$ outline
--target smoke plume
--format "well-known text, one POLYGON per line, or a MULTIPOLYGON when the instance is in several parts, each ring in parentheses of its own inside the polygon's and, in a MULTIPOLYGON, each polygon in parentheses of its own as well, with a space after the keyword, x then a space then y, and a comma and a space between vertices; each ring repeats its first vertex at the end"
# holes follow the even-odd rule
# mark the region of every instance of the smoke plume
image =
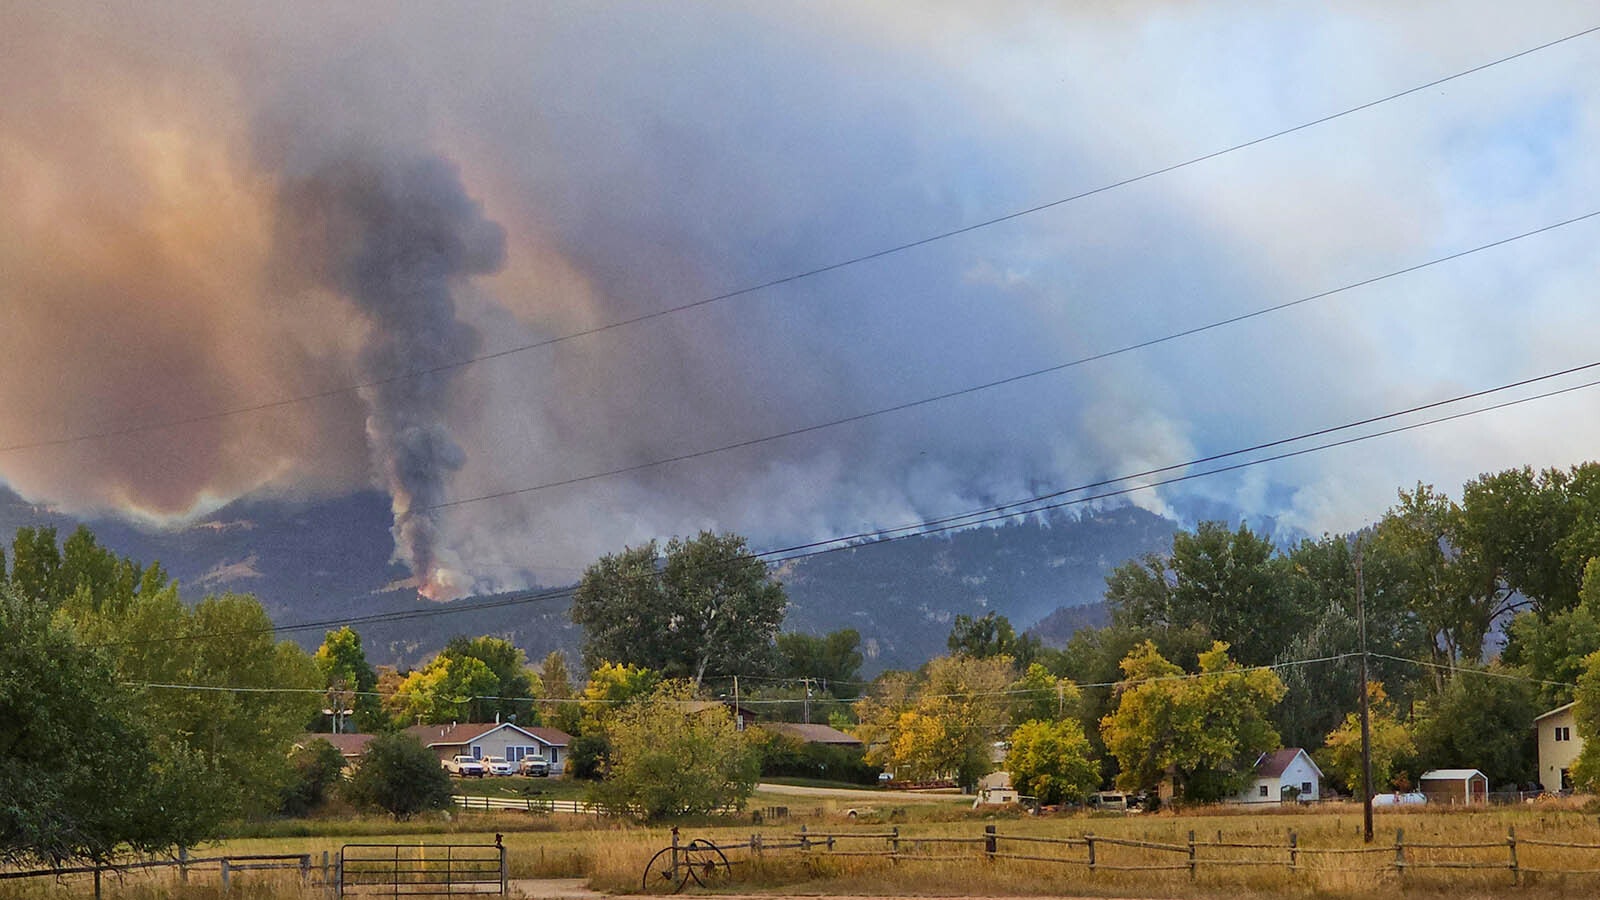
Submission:
POLYGON ((323 286, 351 299, 366 319, 369 328, 359 358, 365 385, 360 392, 368 407, 366 430, 376 476, 392 498, 396 558, 411 567, 421 593, 434 599, 449 599, 467 592, 472 583, 450 551, 442 546, 431 508, 444 501, 447 478, 464 464, 467 457, 447 426, 454 366, 479 348, 478 332, 458 318, 454 293, 471 276, 492 274, 501 267, 506 252, 503 228, 485 218, 480 205, 469 197, 455 168, 437 158, 391 160, 365 158, 342 160, 321 166, 304 177, 288 176, 282 192, 280 237, 298 262, 324 281, 323 286))

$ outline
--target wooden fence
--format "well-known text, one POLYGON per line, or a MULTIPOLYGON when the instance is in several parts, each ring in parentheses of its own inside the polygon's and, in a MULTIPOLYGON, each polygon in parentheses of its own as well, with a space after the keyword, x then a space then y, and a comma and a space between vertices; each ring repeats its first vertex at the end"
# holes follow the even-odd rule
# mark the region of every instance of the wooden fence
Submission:
MULTIPOLYGON (((101 898, 105 874, 120 875, 131 872, 165 868, 177 868, 181 882, 188 883, 191 873, 216 871, 220 888, 224 894, 230 891, 236 873, 248 871, 280 871, 297 872, 302 883, 312 883, 314 871, 311 854, 233 855, 217 857, 190 857, 185 850, 174 859, 131 861, 125 863, 0 872, 0 881, 9 880, 45 878, 59 879, 67 876, 93 875, 94 897, 101 898)), ((327 883, 328 854, 323 854, 322 883, 327 883)))
POLYGON ((768 853, 795 852, 813 856, 883 858, 891 863, 1020 861, 1080 867, 1090 872, 1185 872, 1194 880, 1204 868, 1244 869, 1254 867, 1277 867, 1291 872, 1346 873, 1393 875, 1403 880, 1408 873, 1430 870, 1482 870, 1507 872, 1512 885, 1521 884, 1526 874, 1600 875, 1600 844, 1517 837, 1515 826, 1508 828, 1505 839, 1473 842, 1407 842, 1403 828, 1395 830, 1393 841, 1358 847, 1303 846, 1294 830, 1280 843, 1198 838, 1192 829, 1181 843, 1098 835, 1088 832, 1076 836, 1054 837, 1002 833, 989 824, 980 835, 932 836, 903 834, 897 826, 883 831, 812 831, 803 826, 796 832, 777 835, 752 834, 748 840, 715 844, 723 852, 745 851, 753 861, 768 853), (1594 855, 1595 868, 1565 866, 1554 851, 1583 851, 1594 855))

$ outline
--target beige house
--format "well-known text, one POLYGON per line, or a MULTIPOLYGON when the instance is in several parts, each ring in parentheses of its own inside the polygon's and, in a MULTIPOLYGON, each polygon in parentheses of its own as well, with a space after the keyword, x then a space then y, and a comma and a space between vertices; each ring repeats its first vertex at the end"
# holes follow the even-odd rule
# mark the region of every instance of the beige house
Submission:
POLYGON ((1534 721, 1537 735, 1538 755, 1538 780, 1547 791, 1570 790, 1572 786, 1570 771, 1583 747, 1583 741, 1575 729, 1574 704, 1569 703, 1538 716, 1534 721))

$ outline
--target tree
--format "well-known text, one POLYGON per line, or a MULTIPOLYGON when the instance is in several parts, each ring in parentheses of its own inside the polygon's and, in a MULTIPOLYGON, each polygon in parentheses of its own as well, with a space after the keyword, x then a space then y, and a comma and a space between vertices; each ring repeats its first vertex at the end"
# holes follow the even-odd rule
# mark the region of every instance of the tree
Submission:
POLYGON ((1077 718, 1080 712, 1081 696, 1077 686, 1069 679, 1058 678, 1050 673, 1043 664, 1033 662, 1022 676, 1011 684, 1008 689, 1012 697, 1011 720, 1014 726, 1033 721, 1051 722, 1077 718))
POLYGON ((439 656, 457 660, 474 659, 482 661, 494 675, 497 683, 493 690, 479 698, 481 702, 473 704, 470 713, 473 721, 489 721, 495 716, 529 725, 538 725, 537 712, 530 698, 539 692, 538 676, 527 668, 526 654, 506 639, 490 636, 472 638, 457 636, 447 643, 439 656))
POLYGON ((292 817, 303 816, 321 807, 327 800, 333 787, 337 785, 344 769, 345 761, 341 752, 325 739, 318 738, 296 748, 289 759, 294 775, 282 794, 280 813, 292 817))
POLYGON ((1175 796, 1191 801, 1214 802, 1239 791, 1248 782, 1259 754, 1278 747, 1279 739, 1267 715, 1286 692, 1282 682, 1271 670, 1245 670, 1228 657, 1228 645, 1219 641, 1199 657, 1199 674, 1184 679, 1182 670, 1163 658, 1149 642, 1136 647, 1122 663, 1127 686, 1122 689, 1117 708, 1101 722, 1105 745, 1120 763, 1117 786, 1127 791, 1155 788, 1165 777, 1172 777, 1175 796))
POLYGON ((1009 655, 1021 668, 1032 664, 1042 648, 1038 638, 1027 634, 1017 635, 1008 618, 991 611, 978 619, 962 613, 957 615, 947 642, 951 654, 983 658, 1009 655))
POLYGON ((377 736, 369 743, 348 787, 348 795, 356 804, 380 808, 399 821, 427 810, 448 808, 452 802, 452 784, 436 756, 411 735, 402 732, 377 736))
POLYGON ((744 537, 703 532, 692 540, 672 539, 665 548, 665 565, 658 570, 656 542, 603 557, 586 571, 572 602, 572 620, 586 629, 584 653, 591 667, 603 660, 630 663, 659 671, 668 677, 691 678, 697 687, 706 675, 730 675, 762 668, 770 660, 773 638, 785 614, 787 602, 781 584, 771 578, 764 562, 749 552, 744 537))
POLYGON ((539 677, 544 696, 557 701, 552 707, 546 710, 542 718, 561 730, 577 736, 581 729, 581 707, 575 702, 571 702, 574 690, 566 655, 562 650, 552 650, 541 663, 539 677))
POLYGON ((219 819, 204 792, 188 790, 192 777, 202 774, 189 758, 159 756, 156 744, 105 654, 84 647, 65 621, 53 618, 42 597, 25 597, 13 586, 0 587, 0 717, 0 798, 0 863, 61 865, 76 860, 105 862, 124 850, 154 852, 193 844, 214 835, 219 819))
MULTIPOLYGON (((1410 733, 1400 721, 1381 684, 1372 681, 1368 684, 1369 710, 1369 728, 1372 770, 1372 787, 1375 792, 1385 791, 1391 784, 1397 765, 1415 755, 1416 749, 1410 733)), ((1349 712, 1339 727, 1326 736, 1325 756, 1330 772, 1336 772, 1350 791, 1359 795, 1363 782, 1363 764, 1360 718, 1356 712, 1349 712)))
POLYGON ((1476 768, 1482 770, 1494 786, 1531 782, 1536 769, 1533 718, 1536 713, 1534 687, 1513 674, 1493 666, 1482 670, 1462 671, 1449 680, 1441 692, 1427 701, 1414 718, 1412 731, 1420 764, 1426 768, 1476 768))
POLYGON ((856 682, 864 659, 860 649, 860 636, 858 630, 846 628, 821 636, 792 632, 780 633, 776 639, 776 677, 793 679, 810 678, 816 680, 824 690, 836 697, 849 697, 858 693, 856 682))
POLYGON ((660 673, 634 665, 602 662, 591 674, 582 696, 582 730, 585 735, 603 732, 614 714, 630 703, 646 698, 654 692, 662 680, 660 673))
POLYGON ((1528 611, 1517 614, 1508 627, 1508 640, 1501 656, 1503 662, 1523 669, 1533 678, 1542 682, 1539 687, 1540 707, 1549 709, 1573 701, 1573 691, 1568 685, 1576 683, 1584 671, 1586 657, 1600 648, 1600 559, 1590 559, 1586 567, 1577 605, 1570 609, 1544 614, 1528 611))
POLYGON ((1199 629, 1213 639, 1228 639, 1238 659, 1251 665, 1269 662, 1305 622, 1308 612, 1295 604, 1296 594, 1285 589, 1283 561, 1275 558, 1272 543, 1242 524, 1233 532, 1220 522, 1202 522, 1194 532, 1180 531, 1174 537, 1170 556, 1148 555, 1141 561, 1118 567, 1107 579, 1106 599, 1115 624, 1148 630, 1199 629))
POLYGON ((639 818, 652 821, 674 816, 711 813, 726 806, 741 807, 754 788, 760 762, 726 708, 719 704, 692 708, 693 687, 682 681, 661 684, 646 702, 631 704, 616 713, 608 729, 610 743, 604 780, 592 789, 598 801, 611 807, 629 810, 639 818))
POLYGON ((468 656, 452 657, 440 654, 419 670, 413 672, 401 682, 396 693, 385 699, 385 704, 401 721, 437 724, 455 721, 484 721, 483 714, 492 701, 486 699, 498 695, 500 681, 488 664, 478 658, 468 656))
POLYGON ((131 704, 157 740, 163 756, 194 761, 217 781, 215 787, 205 790, 212 801, 226 805, 225 815, 269 814, 278 808, 282 789, 290 779, 289 749, 322 704, 322 678, 309 654, 291 641, 274 641, 272 622, 254 596, 230 594, 209 596, 190 608, 156 565, 143 570, 136 593, 106 597, 98 608, 91 606, 89 592, 77 591, 62 611, 76 621, 86 640, 110 645, 119 680, 141 685, 131 704))
POLYGON ((1008 705, 997 701, 1011 681, 1012 659, 1004 656, 983 658, 956 656, 932 659, 921 682, 906 674, 881 679, 873 695, 857 704, 857 713, 862 725, 857 734, 869 747, 867 761, 893 770, 898 778, 923 779, 954 777, 961 785, 971 787, 992 768, 992 747, 1008 725, 1008 705))
MULTIPOLYGON (((313 657, 328 694, 331 710, 355 709, 357 731, 371 731, 378 727, 381 714, 381 706, 376 695, 377 673, 367 660, 359 634, 346 625, 336 631, 326 632, 324 641, 313 657)), ((341 712, 335 712, 332 717, 336 721, 343 717, 341 712)))
POLYGON ((1043 804, 1057 804, 1068 801, 1080 801, 1100 786, 1099 768, 1093 758, 1089 742, 1080 723, 1071 718, 1057 721, 1028 721, 1020 725, 1011 733, 1005 763, 1013 784, 1020 794, 1034 796, 1043 804))

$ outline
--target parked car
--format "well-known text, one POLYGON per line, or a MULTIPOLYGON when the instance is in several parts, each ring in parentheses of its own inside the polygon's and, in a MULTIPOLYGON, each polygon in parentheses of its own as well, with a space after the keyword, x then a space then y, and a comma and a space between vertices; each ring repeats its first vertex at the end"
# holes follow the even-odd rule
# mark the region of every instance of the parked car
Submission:
POLYGON ((500 776, 508 776, 514 774, 515 769, 511 763, 502 757, 494 756, 486 756, 481 760, 489 775, 500 776))
POLYGON ((525 776, 540 777, 547 777, 550 773, 549 761, 544 756, 524 756, 520 762, 518 769, 519 773, 525 776))
POLYGON ((474 777, 483 778, 487 773, 485 766, 476 758, 466 755, 457 755, 443 763, 444 768, 451 774, 463 777, 474 777))

